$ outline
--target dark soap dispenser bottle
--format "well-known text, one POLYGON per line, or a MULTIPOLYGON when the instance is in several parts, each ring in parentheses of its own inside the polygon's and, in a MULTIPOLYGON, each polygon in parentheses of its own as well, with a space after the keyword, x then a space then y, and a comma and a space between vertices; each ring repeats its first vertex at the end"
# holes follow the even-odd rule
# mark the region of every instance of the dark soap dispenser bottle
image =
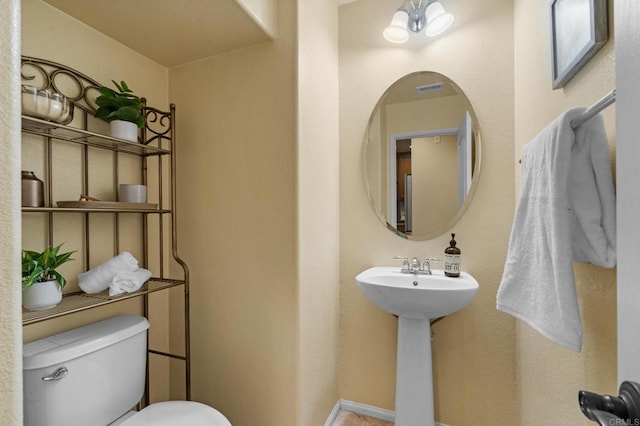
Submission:
POLYGON ((450 241, 450 246, 444 250, 444 271, 446 276, 451 277, 460 277, 460 263, 461 251, 456 245, 455 237, 455 233, 451 233, 452 238, 450 241))

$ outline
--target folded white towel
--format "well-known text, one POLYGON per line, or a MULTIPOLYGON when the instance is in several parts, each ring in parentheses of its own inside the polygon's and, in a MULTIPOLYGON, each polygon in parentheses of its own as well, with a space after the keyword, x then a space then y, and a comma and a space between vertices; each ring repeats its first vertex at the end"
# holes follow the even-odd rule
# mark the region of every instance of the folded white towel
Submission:
POLYGON ((116 274, 111 281, 109 288, 109 296, 114 296, 125 292, 129 293, 137 291, 148 280, 149 280, 152 274, 148 269, 140 268, 132 272, 124 272, 116 274))
POLYGON ((615 199, 606 137, 602 118, 598 116, 586 122, 574 132, 569 122, 583 112, 584 108, 576 108, 566 112, 542 131, 525 147, 522 163, 522 185, 511 234, 505 267, 497 298, 497 309, 519 318, 551 340, 569 349, 579 352, 582 346, 583 334, 572 265, 573 260, 609 267, 615 266, 615 199))
POLYGON ((112 279, 117 273, 134 271, 138 269, 138 260, 128 252, 124 251, 118 255, 99 265, 83 273, 78 276, 80 288, 87 293, 92 294, 106 290, 109 286, 112 279))

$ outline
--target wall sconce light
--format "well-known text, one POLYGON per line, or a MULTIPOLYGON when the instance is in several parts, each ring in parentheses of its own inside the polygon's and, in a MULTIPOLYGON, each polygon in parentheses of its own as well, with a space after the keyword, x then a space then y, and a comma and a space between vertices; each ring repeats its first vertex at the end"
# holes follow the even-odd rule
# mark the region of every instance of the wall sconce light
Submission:
POLYGON ((441 3, 436 0, 420 0, 416 6, 416 0, 404 1, 401 7, 396 10, 389 26, 383 31, 383 35, 386 40, 393 43, 405 43, 409 38, 409 30, 416 33, 425 28, 425 35, 429 37, 434 37, 444 32, 450 27, 454 20, 454 16, 446 12, 441 3), (405 7, 408 3, 410 7, 405 7))

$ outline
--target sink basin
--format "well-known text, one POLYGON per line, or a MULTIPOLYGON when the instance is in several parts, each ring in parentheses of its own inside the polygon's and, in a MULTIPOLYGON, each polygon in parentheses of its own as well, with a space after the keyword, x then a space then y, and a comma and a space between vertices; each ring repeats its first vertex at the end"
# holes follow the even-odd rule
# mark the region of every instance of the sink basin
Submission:
POLYGON ((447 315, 462 309, 472 301, 478 290, 479 286, 476 280, 468 273, 462 272, 459 278, 446 277, 443 270, 432 270, 432 275, 419 275, 400 273, 400 267, 373 267, 355 276, 358 286, 368 299, 379 307, 400 317, 417 318, 435 318, 447 315))
POLYGON ((468 273, 462 272, 459 278, 446 277, 443 270, 432 270, 432 275, 400 274, 400 267, 373 267, 355 276, 357 285, 369 300, 381 308, 399 316, 398 328, 396 382, 395 426, 435 426, 434 414, 432 357, 431 348, 430 319, 448 315, 463 308, 470 303, 477 293, 479 286, 476 280, 468 273))

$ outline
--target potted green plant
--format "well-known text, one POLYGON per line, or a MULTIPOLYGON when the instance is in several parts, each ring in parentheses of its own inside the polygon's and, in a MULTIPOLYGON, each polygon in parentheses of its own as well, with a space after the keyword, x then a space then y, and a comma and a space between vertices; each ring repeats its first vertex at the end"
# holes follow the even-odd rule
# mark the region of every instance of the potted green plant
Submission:
POLYGON ((23 305, 26 309, 34 311, 49 309, 55 306, 61 301, 62 295, 62 288, 66 285, 66 280, 56 269, 73 258, 69 257, 75 252, 59 253, 62 244, 55 247, 48 247, 42 253, 26 250, 22 250, 22 298, 23 305))
POLYGON ((138 142, 138 128, 144 127, 145 123, 145 118, 143 114, 143 105, 141 100, 128 86, 124 80, 119 83, 112 81, 117 90, 102 86, 98 89, 100 93, 95 102, 98 107, 95 113, 96 117, 110 122, 110 132, 111 136, 135 142, 138 142))

